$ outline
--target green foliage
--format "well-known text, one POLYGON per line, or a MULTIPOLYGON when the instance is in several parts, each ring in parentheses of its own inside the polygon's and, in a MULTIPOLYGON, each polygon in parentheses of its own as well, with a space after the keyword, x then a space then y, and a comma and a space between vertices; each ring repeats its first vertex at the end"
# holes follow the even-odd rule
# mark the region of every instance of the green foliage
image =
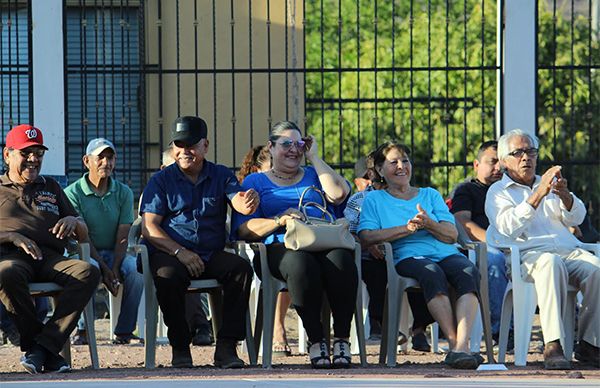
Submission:
MULTIPOLYGON (((415 167, 413 181, 418 185, 431 185, 447 195, 456 184, 472 173, 471 164, 481 141, 496 138, 496 72, 496 1, 486 0, 447 1, 443 0, 307 0, 305 30, 307 131, 317 137, 326 161, 343 169, 350 180, 353 163, 385 140, 395 138, 410 146, 415 167)), ((599 151, 600 48, 597 41, 590 38, 588 18, 576 15, 572 22, 559 10, 556 15, 556 23, 545 2, 539 2, 539 25, 538 118, 541 147, 541 164, 563 163, 575 160, 593 161, 587 168, 564 167, 574 192, 598 208, 600 194, 599 151), (576 69, 550 70, 553 65, 562 66, 581 65, 576 69)))

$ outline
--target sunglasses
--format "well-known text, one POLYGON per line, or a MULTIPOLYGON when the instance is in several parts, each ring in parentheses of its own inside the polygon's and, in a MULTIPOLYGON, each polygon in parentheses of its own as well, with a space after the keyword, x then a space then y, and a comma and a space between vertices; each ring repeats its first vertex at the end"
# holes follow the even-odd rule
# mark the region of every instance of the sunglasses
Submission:
POLYGON ((18 151, 23 158, 29 158, 29 156, 33 155, 39 158, 43 157, 45 153, 45 149, 25 149, 23 150, 18 150, 18 151))
POLYGON ((305 141, 301 140, 297 141, 293 141, 293 140, 288 139, 277 143, 275 144, 279 144, 283 149, 287 151, 287 150, 291 149, 292 146, 296 146, 296 148, 300 151, 304 151, 306 143, 305 141))
POLYGON ((529 148, 525 149, 517 149, 512 151, 507 154, 516 158, 520 158, 525 154, 526 154, 531 157, 534 157, 538 155, 538 149, 536 148, 529 148))

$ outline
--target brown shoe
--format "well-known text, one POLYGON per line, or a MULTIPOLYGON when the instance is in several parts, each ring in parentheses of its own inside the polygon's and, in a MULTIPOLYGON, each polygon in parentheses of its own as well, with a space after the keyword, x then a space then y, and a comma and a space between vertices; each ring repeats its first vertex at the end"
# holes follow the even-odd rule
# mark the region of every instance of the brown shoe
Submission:
POLYGON ((545 369, 550 370, 566 370, 571 369, 570 362, 565 358, 563 350, 558 339, 545 344, 545 349, 543 354, 544 358, 544 365, 545 369))
POLYGON ((592 345, 585 341, 581 340, 578 344, 575 349, 574 356, 577 360, 583 364, 593 366, 600 369, 600 348, 592 345))

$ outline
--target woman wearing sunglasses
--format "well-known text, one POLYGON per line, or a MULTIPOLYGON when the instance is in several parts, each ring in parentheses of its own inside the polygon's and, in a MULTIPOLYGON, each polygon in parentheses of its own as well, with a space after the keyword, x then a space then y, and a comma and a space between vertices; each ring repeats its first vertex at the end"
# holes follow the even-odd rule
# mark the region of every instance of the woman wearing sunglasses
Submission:
MULTIPOLYGON (((254 188, 259 194, 262 203, 252 216, 234 215, 234 226, 239 238, 249 241, 263 241, 267 246, 267 255, 270 271, 277 278, 287 283, 292 303, 302 320, 308 336, 310 361, 313 368, 348 368, 351 363, 350 347, 348 341, 354 308, 357 285, 357 273, 352 251, 345 249, 333 249, 319 252, 295 251, 285 248, 283 239, 288 220, 304 217, 298 209, 299 198, 305 188, 315 186, 324 192, 328 207, 341 204, 349 194, 350 188, 346 180, 329 166, 318 156, 317 145, 313 137, 303 137, 296 123, 284 121, 275 124, 271 131, 267 146, 272 156, 272 165, 270 171, 248 175, 242 184, 245 189, 254 188), (324 291, 330 304, 334 322, 333 358, 330 358, 330 351, 324 338, 321 317, 321 309, 324 291), (305 157, 311 166, 301 166, 305 157)), ((317 192, 309 191, 303 201, 323 202, 317 192)), ((320 210, 309 208, 308 216, 321 217, 320 210)))

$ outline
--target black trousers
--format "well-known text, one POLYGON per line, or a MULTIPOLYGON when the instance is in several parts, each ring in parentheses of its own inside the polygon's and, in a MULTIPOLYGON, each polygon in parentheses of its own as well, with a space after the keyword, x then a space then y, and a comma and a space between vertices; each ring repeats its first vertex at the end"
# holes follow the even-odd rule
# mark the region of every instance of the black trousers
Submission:
POLYGON ((78 259, 69 259, 52 250, 42 248, 43 260, 35 260, 23 251, 19 249, 8 252, 2 252, 0 259, 0 301, 4 304, 9 315, 15 323, 21 338, 21 350, 27 351, 37 343, 52 352, 58 354, 74 329, 81 313, 96 290, 100 279, 100 272, 97 268, 86 262, 78 259), (30 295, 28 286, 29 282, 55 282, 64 288, 57 298, 55 307, 52 317, 44 324, 37 319, 34 303, 30 295))
POLYGON ((324 291, 327 296, 333 316, 333 328, 335 337, 345 338, 349 337, 352 317, 355 309, 358 278, 353 252, 346 249, 336 249, 320 252, 295 251, 286 249, 284 245, 279 243, 267 245, 267 258, 271 273, 277 278, 287 283, 292 303, 302 320, 310 342, 314 343, 323 340, 323 328, 321 320, 321 311, 324 291))
MULTIPOLYGON (((384 306, 384 301, 387 284, 387 275, 386 264, 384 260, 372 259, 368 260, 362 259, 362 279, 365 283, 369 296, 369 316, 380 323, 382 322, 384 306)), ((426 326, 434 322, 434 320, 427 308, 423 292, 418 291, 409 291, 407 295, 408 299, 413 315, 413 330, 417 328, 425 329, 426 326)))
MULTIPOLYGON (((197 279, 216 279, 223 286, 223 299, 222 324, 217 334, 217 339, 226 339, 241 340, 245 339, 246 317, 251 283, 253 272, 251 265, 248 261, 234 254, 222 251, 214 253, 209 261, 205 263, 205 272, 197 279)), ((150 267, 156 289, 156 293, 159 305, 163 313, 164 321, 168 328, 168 337, 172 347, 178 349, 187 348, 191 342, 191 333, 186 317, 186 308, 185 295, 191 279, 190 274, 182 263, 174 257, 158 250, 150 256, 150 267)))

